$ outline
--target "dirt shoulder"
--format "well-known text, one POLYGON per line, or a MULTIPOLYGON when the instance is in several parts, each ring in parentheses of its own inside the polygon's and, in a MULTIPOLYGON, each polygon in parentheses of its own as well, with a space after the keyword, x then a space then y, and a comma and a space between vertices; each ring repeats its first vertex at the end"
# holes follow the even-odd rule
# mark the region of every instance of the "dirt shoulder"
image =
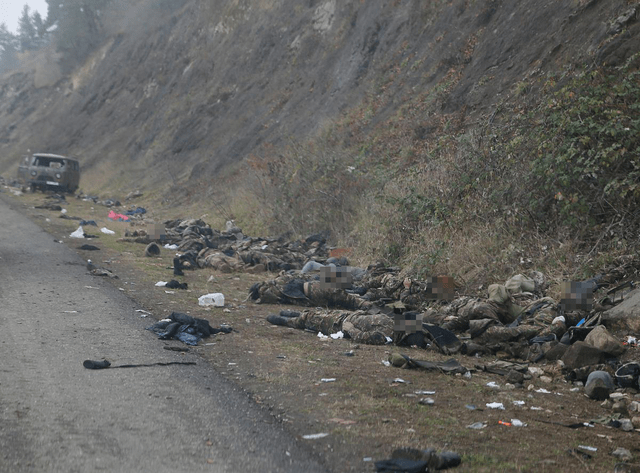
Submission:
MULTIPOLYGON (((375 471, 374 462, 388 458, 397 447, 430 448, 459 452, 464 459, 456 471, 573 471, 578 468, 593 471, 612 471, 618 460, 610 454, 619 447, 627 448, 637 460, 640 456, 639 432, 626 432, 599 424, 576 429, 560 426, 592 421, 612 413, 564 380, 556 364, 538 365, 551 380, 534 376, 520 388, 509 385, 504 377, 478 369, 496 358, 455 356, 472 374, 468 376, 394 368, 383 363, 393 351, 419 360, 442 361, 449 359, 436 351, 388 346, 356 345, 347 340, 320 339, 317 334, 270 325, 265 319, 268 314, 280 312, 281 306, 259 305, 246 301, 250 285, 272 277, 269 273, 258 275, 242 273, 220 273, 205 269, 186 271, 184 276, 174 277, 171 268, 174 251, 163 249, 158 257, 145 257, 145 244, 122 240, 126 230, 145 227, 146 223, 173 218, 148 212, 143 219, 128 223, 109 220, 107 207, 69 197, 62 205, 66 212, 37 207, 48 201, 42 193, 12 196, 5 190, 3 199, 32 219, 57 240, 77 250, 80 255, 119 276, 111 281, 150 314, 149 325, 175 311, 210 320, 211 325, 229 324, 235 331, 210 338, 191 348, 220 373, 244 389, 251 398, 320 457, 333 472, 375 471), (198 306, 198 297, 211 291, 225 294, 225 307, 210 309, 198 306), (80 222, 74 218, 96 221, 97 226, 84 226, 85 232, 97 236, 89 239, 69 238, 80 222), (172 279, 188 283, 188 290, 168 290, 154 284, 172 279), (526 427, 500 424, 515 419, 525 423, 526 427), (487 425, 478 431, 467 427, 480 421, 487 425), (79 250, 84 243, 96 246, 98 251, 79 250), (505 409, 490 409, 487 403, 501 402, 505 409), (313 440, 302 437, 315 434, 329 434, 313 440), (115 235, 101 233, 102 226, 112 230, 115 235), (427 397, 433 399, 433 404, 419 402, 427 397), (597 451, 588 451, 579 446, 595 447, 597 451)), ((186 347, 178 341, 157 341, 162 345, 186 347)), ((629 399, 638 398, 638 393, 626 392, 629 399)), ((640 359, 636 348, 635 359, 640 359)))

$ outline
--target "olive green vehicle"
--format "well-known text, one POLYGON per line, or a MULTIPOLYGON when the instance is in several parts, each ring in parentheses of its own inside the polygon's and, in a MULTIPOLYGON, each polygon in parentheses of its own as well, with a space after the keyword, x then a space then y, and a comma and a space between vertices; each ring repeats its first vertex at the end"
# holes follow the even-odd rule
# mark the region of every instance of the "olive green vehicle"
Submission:
POLYGON ((36 153, 32 155, 24 157, 19 165, 18 174, 18 179, 33 191, 37 189, 43 190, 54 190, 60 192, 66 192, 73 193, 78 189, 80 177, 80 169, 79 162, 74 159, 59 155, 44 153, 36 153))

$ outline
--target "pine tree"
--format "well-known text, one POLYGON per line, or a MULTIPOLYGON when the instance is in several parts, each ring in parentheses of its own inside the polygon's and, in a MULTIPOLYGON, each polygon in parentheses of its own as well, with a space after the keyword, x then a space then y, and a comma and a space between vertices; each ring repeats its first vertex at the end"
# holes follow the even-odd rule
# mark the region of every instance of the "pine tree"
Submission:
POLYGON ((5 23, 0 23, 0 73, 7 72, 18 66, 17 51, 19 42, 16 36, 9 31, 5 23))
POLYGON ((48 8, 48 14, 46 23, 47 27, 56 26, 54 35, 58 51, 63 53, 65 63, 69 67, 85 58, 101 41, 103 31, 101 17, 103 9, 111 0, 47 0, 48 8))
POLYGON ((37 32, 32 20, 30 13, 30 9, 28 5, 25 5, 22 12, 22 15, 19 20, 18 29, 18 35, 20 43, 20 50, 25 51, 36 49, 38 45, 38 41, 37 32))

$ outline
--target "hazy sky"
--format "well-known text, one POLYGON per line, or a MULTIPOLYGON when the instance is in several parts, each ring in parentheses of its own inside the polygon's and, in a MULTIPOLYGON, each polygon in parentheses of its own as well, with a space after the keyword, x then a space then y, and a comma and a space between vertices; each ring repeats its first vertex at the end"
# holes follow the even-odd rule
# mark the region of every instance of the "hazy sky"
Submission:
POLYGON ((0 23, 5 23, 8 28, 11 32, 16 33, 18 22, 25 4, 29 5, 30 9, 30 14, 32 14, 36 11, 38 11, 44 20, 47 15, 47 5, 45 0, 0 0, 0 23))

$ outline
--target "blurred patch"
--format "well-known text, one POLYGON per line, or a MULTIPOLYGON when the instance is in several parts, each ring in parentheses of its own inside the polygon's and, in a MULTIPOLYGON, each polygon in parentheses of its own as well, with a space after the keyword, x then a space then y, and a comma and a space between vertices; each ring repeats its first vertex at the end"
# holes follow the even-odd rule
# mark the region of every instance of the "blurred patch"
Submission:
POLYGON ((402 314, 395 314, 394 319, 394 331, 398 332, 413 333, 421 331, 422 329, 423 316, 422 313, 412 312, 406 312, 402 314))
POLYGON ((352 272, 350 268, 346 267, 325 266, 325 267, 320 268, 320 288, 324 290, 329 289, 347 289, 352 286, 353 278, 352 272))
POLYGON ((579 310, 590 311, 593 309, 594 299, 594 293, 595 283, 592 281, 574 281, 570 282, 563 282, 561 285, 561 296, 560 305, 562 310, 566 311, 579 310))
POLYGON ((455 283, 453 277, 440 275, 439 276, 427 277, 426 280, 427 285, 425 290, 428 298, 438 300, 450 301, 454 299, 455 283))

